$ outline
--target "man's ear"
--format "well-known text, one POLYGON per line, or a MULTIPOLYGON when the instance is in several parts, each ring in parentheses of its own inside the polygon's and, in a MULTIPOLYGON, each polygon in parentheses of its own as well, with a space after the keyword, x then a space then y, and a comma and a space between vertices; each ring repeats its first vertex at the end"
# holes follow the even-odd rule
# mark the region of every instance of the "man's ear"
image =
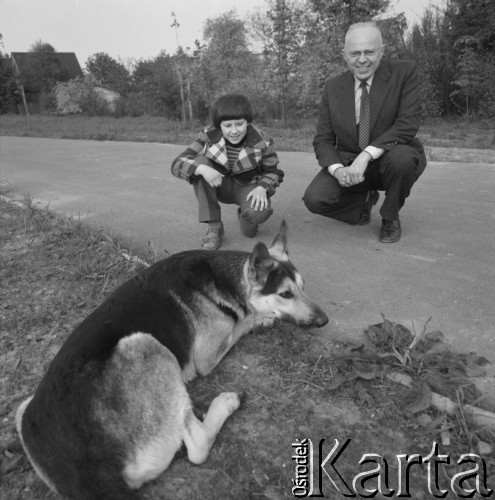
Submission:
POLYGON ((289 260, 288 256, 287 239, 287 224, 285 220, 282 220, 278 234, 275 238, 269 250, 270 255, 279 260, 284 261, 289 260))
POLYGON ((273 258, 271 257, 265 244, 259 241, 255 246, 249 258, 248 269, 248 278, 253 285, 258 284, 263 286, 266 281, 268 275, 275 265, 273 258))

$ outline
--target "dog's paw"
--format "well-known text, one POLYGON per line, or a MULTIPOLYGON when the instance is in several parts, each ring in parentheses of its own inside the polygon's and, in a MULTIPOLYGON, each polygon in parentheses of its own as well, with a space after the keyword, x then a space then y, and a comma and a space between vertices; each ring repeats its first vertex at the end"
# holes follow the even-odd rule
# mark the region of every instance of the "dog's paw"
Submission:
POLYGON ((221 410, 230 415, 239 408, 240 404, 240 399, 238 394, 234 392, 223 392, 216 397, 213 401, 210 407, 210 410, 219 411, 221 410))
POLYGON ((263 327, 271 327, 274 325, 276 318, 265 318, 256 321, 256 326, 263 327))

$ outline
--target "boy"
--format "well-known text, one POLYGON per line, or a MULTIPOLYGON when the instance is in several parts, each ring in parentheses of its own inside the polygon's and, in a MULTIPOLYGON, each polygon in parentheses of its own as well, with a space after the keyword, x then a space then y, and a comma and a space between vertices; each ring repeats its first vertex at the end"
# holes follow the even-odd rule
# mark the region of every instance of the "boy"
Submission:
POLYGON ((273 140, 262 131, 252 125, 253 115, 251 104, 245 96, 236 94, 229 94, 220 97, 212 106, 212 125, 200 132, 197 140, 173 161, 171 169, 174 176, 187 180, 193 185, 199 208, 199 222, 208 223, 208 230, 202 242, 203 249, 216 250, 221 246, 224 234, 223 224, 221 220, 221 210, 219 202, 238 205, 238 215, 242 234, 251 238, 255 236, 259 225, 267 220, 273 212, 270 201, 276 189, 283 180, 284 172, 278 167, 279 161, 273 146, 273 140))

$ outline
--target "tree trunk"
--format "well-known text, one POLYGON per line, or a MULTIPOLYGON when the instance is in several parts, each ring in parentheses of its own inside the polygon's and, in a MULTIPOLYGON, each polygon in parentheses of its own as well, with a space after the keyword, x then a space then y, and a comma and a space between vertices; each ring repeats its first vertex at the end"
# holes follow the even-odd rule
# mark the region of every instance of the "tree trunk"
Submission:
POLYGON ((180 92, 181 102, 181 108, 182 120, 184 124, 187 121, 186 114, 185 99, 184 94, 184 90, 182 73, 180 69, 181 68, 177 68, 177 72, 179 81, 180 92))
POLYGON ((349 18, 349 23, 352 24, 355 22, 356 1, 357 0, 349 0, 349 6, 348 10, 349 18))
POLYGON ((283 97, 280 101, 280 106, 281 120, 283 124, 286 124, 287 118, 286 107, 286 103, 284 98, 283 97))
POLYGON ((189 118, 192 122, 193 118, 192 97, 191 94, 191 80, 189 76, 187 78, 187 100, 189 111, 189 118))

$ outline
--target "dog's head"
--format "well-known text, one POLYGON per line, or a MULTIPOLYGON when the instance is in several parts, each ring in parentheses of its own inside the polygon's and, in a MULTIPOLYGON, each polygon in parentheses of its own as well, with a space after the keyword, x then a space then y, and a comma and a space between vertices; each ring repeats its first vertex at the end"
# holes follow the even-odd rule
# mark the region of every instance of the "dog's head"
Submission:
POLYGON ((323 327, 328 321, 328 317, 319 306, 308 298, 304 291, 304 285, 302 277, 289 259, 287 247, 287 222, 282 221, 279 232, 269 249, 264 243, 257 243, 247 263, 247 279, 250 286, 248 300, 260 319, 278 318, 302 326, 310 327, 314 326, 323 327))

